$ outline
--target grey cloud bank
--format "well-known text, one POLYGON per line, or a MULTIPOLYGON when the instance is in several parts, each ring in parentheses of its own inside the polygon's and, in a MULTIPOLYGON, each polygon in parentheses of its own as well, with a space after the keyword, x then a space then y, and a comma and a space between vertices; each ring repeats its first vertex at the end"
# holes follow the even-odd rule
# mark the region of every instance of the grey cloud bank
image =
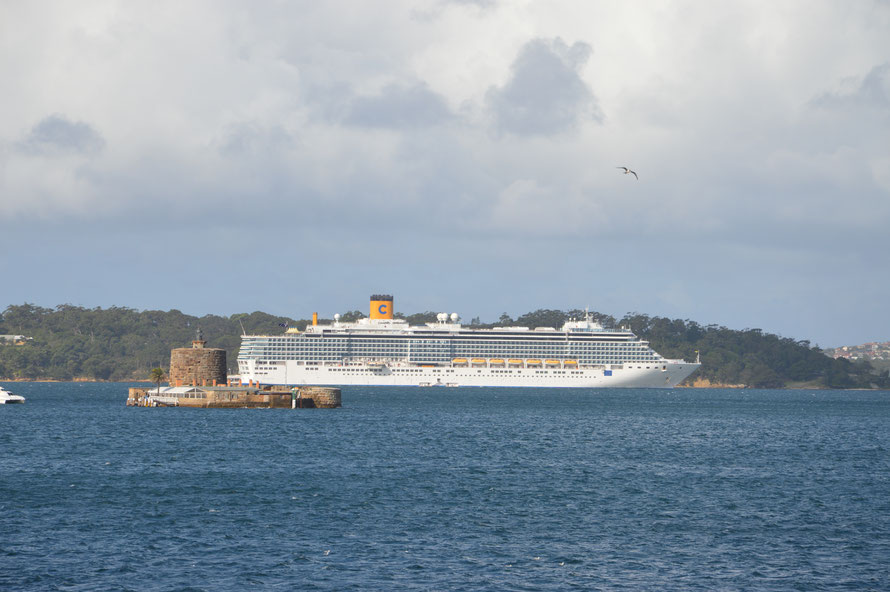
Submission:
POLYGON ((346 125, 375 128, 424 128, 447 122, 452 116, 445 101, 421 83, 407 87, 388 85, 377 96, 355 97, 349 106, 347 114, 343 120, 346 125))
POLYGON ((813 104, 819 107, 845 109, 852 107, 870 108, 879 111, 885 111, 890 108, 890 63, 884 63, 873 67, 861 80, 854 78, 846 80, 847 85, 852 83, 855 87, 851 90, 842 90, 824 93, 814 100, 813 104))
POLYGON ((491 88, 486 95, 487 102, 494 114, 498 130, 521 134, 554 134, 573 129, 584 115, 596 121, 602 120, 592 92, 578 74, 577 70, 586 63, 592 51, 589 45, 580 41, 569 47, 559 37, 551 42, 539 39, 528 42, 522 49, 511 69, 513 74, 503 88, 491 88))
POLYGON ((766 330, 828 346, 890 338, 890 265, 882 247, 890 218, 890 9, 885 2, 747 3, 741 6, 690 2, 643 8, 592 2, 430 2, 386 4, 156 3, 149 7, 86 2, 5 3, 0 8, 0 76, 9 83, 0 122, 0 270, 5 286, 0 307, 23 302, 180 309, 197 314, 260 310, 296 316, 362 308, 371 292, 393 292, 402 311, 446 310, 490 320, 539 308, 591 308, 619 316, 630 311, 766 330), (639 183, 614 167, 627 164, 641 175, 639 183), (209 298, 207 287, 238 279, 209 298))
POLYGON ((38 155, 49 156, 69 154, 80 154, 85 155, 96 154, 103 149, 105 142, 99 133, 86 123, 69 121, 62 115, 55 114, 47 117, 36 124, 21 141, 16 144, 17 150, 26 155, 38 155))

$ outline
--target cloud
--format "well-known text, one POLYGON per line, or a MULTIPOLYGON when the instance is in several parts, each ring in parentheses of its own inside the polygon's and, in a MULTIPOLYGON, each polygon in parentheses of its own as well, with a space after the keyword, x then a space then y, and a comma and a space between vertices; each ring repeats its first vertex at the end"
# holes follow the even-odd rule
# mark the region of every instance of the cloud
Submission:
POLYGON ((477 6, 481 8, 488 8, 493 6, 496 4, 495 0, 443 0, 442 3, 445 4, 453 4, 471 6, 477 6))
POLYGON ((488 218, 483 220, 483 228, 485 232, 507 233, 508 237, 517 232, 536 237, 576 233, 584 224, 584 215, 578 211, 574 211, 572 216, 567 217, 560 204, 553 199, 554 194, 559 195, 563 192, 542 184, 534 179, 517 179, 504 188, 498 195, 488 218))
POLYGON ((513 63, 510 78, 503 87, 491 87, 486 95, 486 101, 498 131, 522 135, 552 135, 568 131, 576 127, 583 118, 601 122, 603 117, 593 93, 578 73, 580 68, 584 66, 592 53, 592 49, 587 43, 577 42, 570 47, 559 37, 553 40, 535 39, 526 43, 513 63))
POLYGON ((858 79, 848 79, 846 83, 847 89, 824 93, 815 98, 812 102, 813 106, 831 109, 838 108, 850 108, 865 107, 883 110, 890 109, 890 62, 885 62, 872 68, 864 78, 857 85, 858 79))
POLYGON ((266 127, 254 122, 243 122, 227 126, 219 143, 219 153, 225 156, 242 156, 246 154, 267 153, 273 154, 282 151, 286 151, 294 146, 294 139, 281 125, 266 127))
POLYGON ((403 129, 427 127, 444 123, 452 119, 452 115, 444 99, 421 82, 410 85, 389 84, 377 95, 356 97, 349 103, 347 112, 343 120, 347 124, 363 127, 403 129))
POLYGON ((91 155, 101 152, 105 145, 105 140, 93 127, 86 123, 78 121, 72 122, 62 115, 54 114, 43 119, 33 127, 27 135, 16 144, 17 150, 25 154, 32 155, 52 156, 72 154, 91 155))
POLYGON ((496 0, 441 0, 443 5, 452 4, 462 6, 474 6, 480 9, 490 9, 496 5, 496 0))

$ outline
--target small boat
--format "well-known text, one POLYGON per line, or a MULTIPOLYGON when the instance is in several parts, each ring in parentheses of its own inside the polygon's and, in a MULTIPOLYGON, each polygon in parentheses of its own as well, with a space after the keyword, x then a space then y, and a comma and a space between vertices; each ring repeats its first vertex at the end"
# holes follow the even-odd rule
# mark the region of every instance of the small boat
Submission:
POLYGON ((25 398, 19 395, 13 394, 6 390, 0 385, 0 404, 6 404, 23 403, 25 402, 25 398))

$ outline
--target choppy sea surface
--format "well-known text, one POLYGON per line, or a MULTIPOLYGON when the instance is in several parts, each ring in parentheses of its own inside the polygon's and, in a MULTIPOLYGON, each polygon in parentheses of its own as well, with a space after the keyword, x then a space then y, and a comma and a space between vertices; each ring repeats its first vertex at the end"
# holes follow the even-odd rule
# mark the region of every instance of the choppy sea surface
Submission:
POLYGON ((28 399, 24 405, 0 406, 0 590, 208 590, 890 590, 890 392, 675 389, 637 390, 343 388, 343 409, 325 410, 126 408, 127 384, 3 383, 28 399))

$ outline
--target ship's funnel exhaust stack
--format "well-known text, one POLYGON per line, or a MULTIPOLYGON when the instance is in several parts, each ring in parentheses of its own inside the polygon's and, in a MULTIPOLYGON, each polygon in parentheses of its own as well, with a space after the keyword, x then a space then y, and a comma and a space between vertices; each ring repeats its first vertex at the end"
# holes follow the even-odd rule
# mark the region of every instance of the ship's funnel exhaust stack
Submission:
POLYGON ((393 297, 390 295, 372 295, 370 299, 370 319, 374 320, 383 319, 393 319, 393 297))

